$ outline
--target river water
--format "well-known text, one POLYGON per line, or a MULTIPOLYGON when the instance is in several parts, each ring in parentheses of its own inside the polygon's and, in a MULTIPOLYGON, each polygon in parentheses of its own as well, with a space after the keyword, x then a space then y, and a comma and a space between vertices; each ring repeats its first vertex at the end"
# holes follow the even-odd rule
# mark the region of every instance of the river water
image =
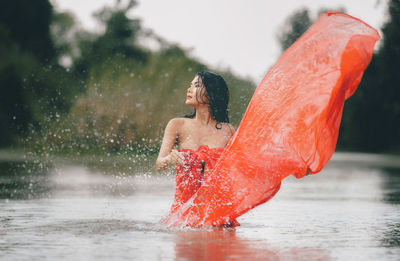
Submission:
POLYGON ((289 177, 283 181, 281 189, 273 199, 237 219, 242 226, 232 229, 172 229, 164 227, 157 222, 167 213, 172 202, 174 190, 173 171, 161 173, 141 172, 134 173, 100 169, 81 165, 73 165, 62 163, 44 164, 38 161, 31 162, 7 161, 0 162, 0 260, 241 260, 400 260, 400 170, 397 159, 374 155, 352 154, 336 154, 331 162, 321 173, 300 179, 289 177))

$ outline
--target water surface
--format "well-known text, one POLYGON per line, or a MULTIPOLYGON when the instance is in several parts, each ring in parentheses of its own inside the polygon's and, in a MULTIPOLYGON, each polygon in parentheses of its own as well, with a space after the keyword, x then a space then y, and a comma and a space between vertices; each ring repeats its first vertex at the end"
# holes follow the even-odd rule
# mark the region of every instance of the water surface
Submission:
POLYGON ((239 218, 241 226, 234 229, 167 229, 157 222, 168 212, 174 194, 174 178, 171 172, 158 174, 103 171, 83 166, 73 166, 66 164, 45 164, 38 162, 0 162, 0 260, 7 260, 301 260, 400 260, 400 170, 392 158, 374 158, 381 164, 367 164, 374 161, 369 158, 364 162, 358 158, 361 154, 338 154, 321 173, 300 179, 289 177, 282 184, 281 189, 272 200, 239 218))

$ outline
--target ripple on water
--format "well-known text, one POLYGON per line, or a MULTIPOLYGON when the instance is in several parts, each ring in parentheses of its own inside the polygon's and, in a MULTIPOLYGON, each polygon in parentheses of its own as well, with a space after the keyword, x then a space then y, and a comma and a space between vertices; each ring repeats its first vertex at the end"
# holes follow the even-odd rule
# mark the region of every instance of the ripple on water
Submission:
POLYGON ((0 191, 0 247, 2 260, 40 260, 46 259, 106 260, 253 260, 397 260, 400 255, 399 244, 400 218, 399 199, 400 177, 398 169, 384 169, 365 166, 341 165, 335 162, 318 174, 299 179, 290 177, 283 182, 281 190, 272 200, 239 218, 241 226, 235 229, 212 229, 168 228, 157 222, 168 212, 174 194, 174 177, 158 175, 124 175, 94 171, 86 167, 62 166, 27 173, 26 168, 18 167, 16 171, 0 174, 0 186, 8 189, 0 191), (9 192, 11 188, 16 190, 12 197, 9 192), (14 196, 29 193, 35 196, 14 196))

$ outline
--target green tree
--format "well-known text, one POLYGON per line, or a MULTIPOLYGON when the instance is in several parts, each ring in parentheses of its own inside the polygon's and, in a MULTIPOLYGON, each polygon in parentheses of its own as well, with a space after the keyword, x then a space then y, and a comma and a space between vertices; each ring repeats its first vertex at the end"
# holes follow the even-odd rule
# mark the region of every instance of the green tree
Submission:
POLYGON ((136 6, 136 1, 132 0, 125 5, 122 4, 121 1, 116 1, 116 5, 113 7, 104 7, 95 15, 100 22, 105 26, 105 33, 100 35, 95 35, 86 33, 81 35, 79 41, 80 57, 74 62, 74 71, 79 74, 86 79, 91 68, 100 65, 105 65, 115 57, 130 58, 134 59, 142 63, 146 62, 148 53, 137 46, 137 39, 141 29, 140 20, 136 19, 127 18, 127 12, 136 6))
POLYGON ((59 63, 69 67, 72 63, 72 59, 78 55, 77 37, 81 32, 76 25, 75 18, 73 14, 68 12, 54 12, 51 25, 51 31, 52 39, 56 50, 57 56, 61 59, 65 59, 69 61, 59 60, 59 63))
POLYGON ((381 134, 382 144, 385 146, 384 149, 394 149, 400 152, 400 87, 399 89, 400 77, 399 71, 400 65, 400 0, 391 0, 389 6, 389 10, 390 20, 382 27, 383 37, 383 43, 379 51, 379 56, 380 60, 379 64, 380 68, 379 73, 379 78, 382 79, 382 85, 379 87, 384 95, 384 99, 377 102, 381 106, 381 113, 385 120, 385 124, 383 126, 383 131, 381 134))
POLYGON ((280 43, 282 52, 290 46, 311 26, 312 22, 308 10, 304 8, 304 9, 299 10, 287 18, 285 22, 278 35, 278 39, 280 43))
POLYGON ((389 18, 382 29, 383 34, 379 50, 375 53, 370 65, 365 72, 361 83, 355 95, 345 103, 345 107, 343 125, 344 134, 340 141, 347 148, 355 148, 359 150, 375 152, 400 152, 400 90, 399 86, 400 78, 398 71, 400 67, 400 0, 392 0, 389 4, 389 18))
MULTIPOLYGON (((301 35, 305 33, 314 21, 311 17, 308 9, 303 8, 296 11, 286 19, 278 35, 278 40, 280 44, 282 52, 292 45, 301 35)), ((332 9, 326 8, 321 8, 318 12, 318 16, 324 13, 333 11, 334 12, 345 12, 345 8, 340 7, 332 9)))
POLYGON ((0 146, 12 144, 18 136, 24 133, 28 129, 28 125, 34 121, 36 108, 37 106, 33 93, 37 90, 30 88, 26 88, 27 83, 34 74, 36 68, 42 64, 54 59, 55 54, 51 39, 49 27, 51 19, 52 9, 50 3, 46 0, 31 1, 27 0, 16 0, 14 1, 1 1, 0 6, 0 52, 1 56, 0 65, 0 146))
POLYGON ((74 100, 74 93, 76 93, 76 78, 65 68, 59 64, 60 57, 71 55, 72 49, 69 41, 67 41, 69 29, 74 27, 74 21, 71 15, 64 13, 60 14, 54 12, 52 7, 48 0, 31 1, 27 0, 18 0, 14 1, 2 1, 0 5, 0 53, 2 58, 0 62, 0 146, 12 145, 22 138, 28 136, 28 131, 38 131, 50 121, 58 119, 62 113, 67 113, 74 100))

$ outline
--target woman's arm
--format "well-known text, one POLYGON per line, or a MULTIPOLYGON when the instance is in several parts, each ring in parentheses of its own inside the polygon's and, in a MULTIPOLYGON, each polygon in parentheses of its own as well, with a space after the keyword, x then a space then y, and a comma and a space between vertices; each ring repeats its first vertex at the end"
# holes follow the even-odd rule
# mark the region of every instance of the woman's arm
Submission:
POLYGON ((179 152, 173 149, 173 148, 179 135, 179 129, 182 124, 183 119, 179 118, 175 118, 170 120, 166 127, 162 143, 158 157, 155 164, 157 170, 163 170, 167 169, 169 164, 174 164, 176 163, 183 164, 184 156, 179 152))

